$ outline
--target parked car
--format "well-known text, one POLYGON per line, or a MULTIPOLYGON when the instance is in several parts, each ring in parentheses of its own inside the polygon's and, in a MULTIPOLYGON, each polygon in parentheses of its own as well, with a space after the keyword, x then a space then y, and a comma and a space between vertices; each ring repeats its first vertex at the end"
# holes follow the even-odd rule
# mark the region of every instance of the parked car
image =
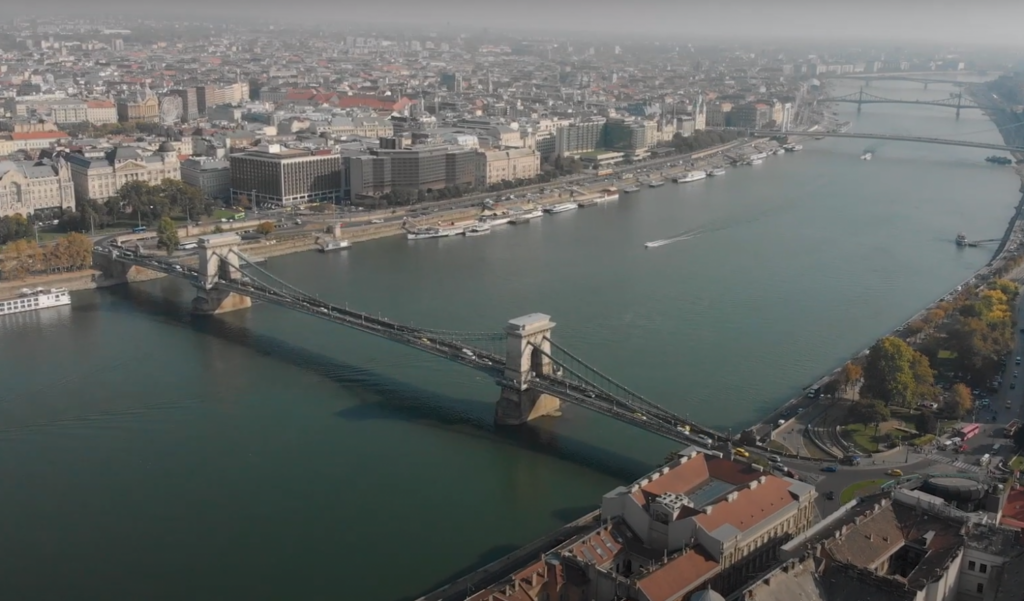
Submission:
POLYGON ((823 467, 821 471, 826 472, 837 472, 839 468, 835 465, 827 465, 823 467))
POLYGON ((830 501, 835 500, 836 496, 834 492, 835 491, 828 491, 826 494, 826 499, 830 501))

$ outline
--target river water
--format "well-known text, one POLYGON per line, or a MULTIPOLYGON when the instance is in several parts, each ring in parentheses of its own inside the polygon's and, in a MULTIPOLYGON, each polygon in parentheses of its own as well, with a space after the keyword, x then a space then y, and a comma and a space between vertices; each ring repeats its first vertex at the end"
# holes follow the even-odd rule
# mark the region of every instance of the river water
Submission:
MULTIPOLYGON (((672 447, 650 435, 568 406, 564 416, 514 431, 496 430, 491 423, 497 388, 471 371, 338 326, 265 305, 210 320, 189 317, 190 290, 176 281, 162 280, 124 288, 74 293, 74 307, 0 319, 0 474, 6 484, 0 503, 0 598, 407 599, 586 512, 611 488, 648 470, 672 447)), ((585 360, 651 399, 712 427, 742 429, 970 275, 989 258, 992 248, 956 249, 952 240, 959 230, 973 239, 1000 238, 1020 194, 1012 170, 983 163, 986 150, 835 139, 804 143, 807 150, 696 183, 645 190, 612 203, 496 230, 488 236, 411 242, 396 238, 363 243, 340 255, 301 254, 271 259, 269 269, 308 292, 420 326, 495 332, 509 319, 535 310, 553 315, 556 339, 585 360), (649 250, 643 243, 686 233, 696 235, 649 250), (867 148, 876 153, 872 162, 858 160, 867 148)), ((1000 142, 994 126, 975 110, 955 120, 950 109, 895 105, 839 106, 858 131, 904 133, 1000 142)), ((870 92, 891 97, 938 99, 952 90, 891 82, 872 84, 870 92)))

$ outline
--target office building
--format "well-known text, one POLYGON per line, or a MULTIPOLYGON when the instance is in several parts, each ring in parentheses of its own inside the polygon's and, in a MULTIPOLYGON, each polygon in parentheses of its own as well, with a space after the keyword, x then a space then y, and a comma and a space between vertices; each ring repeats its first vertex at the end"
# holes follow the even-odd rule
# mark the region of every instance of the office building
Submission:
POLYGON ((433 190, 460 185, 473 185, 476 179, 476 159, 474 150, 441 146, 431 146, 402 149, 376 149, 370 152, 375 156, 390 159, 391 187, 396 188, 423 190, 433 190))
POLYGON ((219 160, 203 157, 205 158, 188 158, 180 164, 182 181, 203 191, 206 197, 216 199, 226 199, 230 197, 231 181, 230 163, 226 160, 219 160))
POLYGON ((606 119, 602 117, 592 117, 585 120, 562 125, 555 130, 555 138, 556 154, 562 156, 587 152, 597 149, 602 143, 606 119))
POLYGON ((180 167, 177 151, 171 142, 162 142, 156 152, 146 156, 134 147, 120 146, 109 151, 101 158, 89 158, 79 154, 70 154, 67 158, 70 168, 76 198, 80 200, 89 199, 101 201, 116 195, 123 184, 129 181, 144 181, 154 185, 165 179, 180 179, 180 167))
POLYGON ((306 150, 288 149, 275 144, 264 144, 251 151, 230 155, 231 193, 232 201, 243 197, 261 204, 288 206, 314 202, 336 202, 342 199, 343 174, 341 157, 336 154, 311 152, 306 150))
POLYGON ((381 196, 391 190, 391 159, 387 157, 361 155, 359 156, 346 156, 343 160, 345 186, 344 198, 355 201, 361 198, 381 196))
POLYGON ((54 209, 60 211, 75 208, 75 200, 74 189, 68 165, 64 159, 59 156, 55 160, 29 161, 0 161, 0 217, 12 215, 16 213, 27 216, 41 210, 54 209))
POLYGON ((771 119, 771 111, 768 105, 761 103, 746 103, 732 107, 727 120, 727 126, 741 128, 759 129, 767 124, 771 119))
POLYGON ((169 93, 180 98, 182 103, 182 112, 181 121, 187 123, 198 119, 200 115, 199 110, 196 88, 192 87, 186 88, 169 89, 169 93))

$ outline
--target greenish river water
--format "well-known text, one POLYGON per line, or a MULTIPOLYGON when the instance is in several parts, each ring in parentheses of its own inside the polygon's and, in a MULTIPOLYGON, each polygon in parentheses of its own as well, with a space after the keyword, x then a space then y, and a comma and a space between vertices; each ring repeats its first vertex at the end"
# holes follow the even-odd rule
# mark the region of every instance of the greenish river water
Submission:
MULTIPOLYGON (((584 513, 609 489, 646 471, 672 447, 659 439, 576 408, 518 431, 496 430, 491 423, 497 388, 471 371, 335 325, 268 306, 206 320, 189 317, 190 290, 177 281, 163 280, 124 288, 74 293, 72 307, 0 319, 0 472, 6 485, 0 499, 0 597, 14 599, 407 599, 584 513)), ((535 310, 553 315, 556 339, 583 358, 649 398, 716 428, 745 427, 961 281, 989 259, 992 248, 956 249, 952 240, 959 230, 976 239, 1000 237, 1020 195, 1013 171, 984 163, 985 150, 836 139, 804 143, 807 150, 696 183, 645 190, 612 204, 552 216, 480 237, 416 241, 394 238, 360 244, 344 254, 301 254, 271 259, 269 269, 309 292, 398 320, 456 330, 497 330, 509 319, 535 310), (696 231, 691 238, 648 250, 643 243, 696 231), (858 160, 867 148, 876 153, 872 162, 858 160)), ((859 115, 842 104, 856 131, 907 133, 999 142, 994 126, 983 115, 967 112, 957 122, 948 108, 870 105, 859 115)), ((876 82, 872 93, 917 98, 948 96, 950 89, 876 82)))

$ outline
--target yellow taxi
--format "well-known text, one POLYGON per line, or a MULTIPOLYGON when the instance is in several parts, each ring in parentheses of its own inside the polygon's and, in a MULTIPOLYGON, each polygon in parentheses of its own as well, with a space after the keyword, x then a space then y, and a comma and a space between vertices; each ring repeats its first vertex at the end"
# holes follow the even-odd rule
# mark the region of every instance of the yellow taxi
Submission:
POLYGON ((735 448, 734 451, 735 455, 739 456, 740 457, 747 458, 751 457, 749 452, 742 448, 735 448))
POLYGON ((887 475, 892 476, 898 477, 902 477, 903 476, 903 472, 901 470, 897 469, 892 469, 887 472, 887 475))

